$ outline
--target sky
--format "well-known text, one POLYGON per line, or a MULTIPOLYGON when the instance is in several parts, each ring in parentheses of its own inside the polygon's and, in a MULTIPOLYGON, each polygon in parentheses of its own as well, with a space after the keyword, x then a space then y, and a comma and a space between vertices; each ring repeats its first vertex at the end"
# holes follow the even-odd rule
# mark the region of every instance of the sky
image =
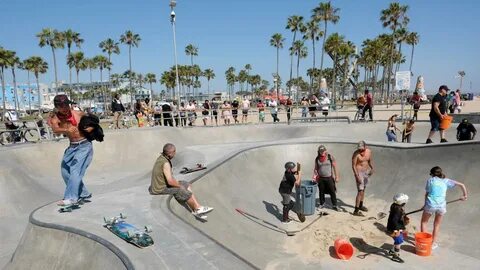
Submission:
MULTIPOLYGON (((46 1, 32 0, 1 0, 0 46, 15 51, 22 60, 34 55, 43 57, 49 64, 50 68, 47 74, 41 76, 41 82, 50 83, 54 81, 53 57, 49 48, 40 48, 35 35, 47 27, 63 30, 70 29, 80 33, 85 40, 80 49, 88 58, 102 53, 97 44, 108 38, 118 39, 127 29, 138 33, 142 39, 138 48, 132 48, 132 65, 134 71, 143 73, 152 72, 159 78, 162 72, 169 69, 174 64, 173 33, 170 18, 169 0, 50 0, 46 1)), ((284 82, 288 80, 290 67, 290 57, 288 51, 294 35, 285 28, 288 16, 300 15, 307 19, 311 17, 311 10, 322 1, 304 0, 178 0, 175 10, 177 17, 176 28, 178 64, 190 64, 190 59, 184 52, 186 46, 191 43, 199 48, 199 54, 193 61, 203 69, 212 68, 217 77, 210 81, 210 91, 225 91, 226 85, 224 73, 231 65, 238 73, 247 63, 253 67, 251 74, 259 74, 273 85, 272 75, 276 67, 276 49, 269 44, 270 37, 275 33, 281 33, 285 39, 284 49, 280 51, 280 74, 284 82)), ((447 84, 452 90, 459 87, 460 79, 454 77, 463 69, 466 73, 463 83, 464 92, 480 92, 480 32, 479 23, 480 1, 472 0, 411 0, 398 2, 409 6, 408 15, 410 19, 408 30, 418 32, 420 36, 420 42, 415 48, 413 67, 414 81, 418 75, 424 76, 426 91, 432 93, 442 84, 447 84)), ((370 0, 366 1, 344 0, 333 0, 331 5, 340 8, 338 24, 328 26, 329 34, 337 32, 360 47, 364 40, 391 31, 382 27, 380 20, 380 11, 388 7, 390 1, 370 0)), ((112 55, 113 73, 122 73, 128 69, 128 48, 121 44, 121 55, 112 55)), ((65 50, 56 50, 59 80, 69 81, 65 50)), ((306 79, 306 70, 312 67, 311 41, 307 41, 309 56, 300 63, 300 75, 306 79)), ((411 47, 403 44, 402 50, 406 55, 407 62, 401 66, 400 70, 408 70, 411 47)), ((320 63, 321 43, 317 43, 316 66, 320 63)), ((26 82, 26 72, 18 72, 17 81, 26 82)), ((80 73, 80 81, 89 81, 89 72, 80 73)), ((332 63, 326 55, 324 67, 331 67, 332 63)), ((155 92, 166 88, 162 85, 154 84, 155 92)), ((205 80, 202 84, 202 92, 207 92, 207 84, 205 80)), ((9 71, 6 77, 7 82, 12 83, 9 71)), ((93 75, 98 81, 100 76, 98 72, 93 75)))

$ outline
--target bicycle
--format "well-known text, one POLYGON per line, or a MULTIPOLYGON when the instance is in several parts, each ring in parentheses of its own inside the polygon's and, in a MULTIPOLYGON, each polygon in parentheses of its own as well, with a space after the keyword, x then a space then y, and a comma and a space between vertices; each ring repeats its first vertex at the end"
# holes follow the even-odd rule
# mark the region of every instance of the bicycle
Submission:
POLYGON ((24 121, 23 122, 22 126, 19 127, 15 129, 8 129, 0 132, 0 144, 3 145, 8 145, 18 143, 33 142, 38 142, 40 139, 37 128, 35 128, 27 127, 26 123, 28 122, 24 121))
POLYGON ((354 117, 353 121, 367 121, 367 120, 369 117, 368 113, 365 114, 365 118, 361 117, 363 116, 364 105, 363 107, 357 106, 358 109, 354 117))

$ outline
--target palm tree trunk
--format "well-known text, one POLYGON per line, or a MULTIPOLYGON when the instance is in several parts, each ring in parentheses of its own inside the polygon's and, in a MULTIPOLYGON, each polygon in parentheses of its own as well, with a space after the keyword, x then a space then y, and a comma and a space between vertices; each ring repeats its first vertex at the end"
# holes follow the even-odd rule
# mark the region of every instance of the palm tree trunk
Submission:
POLYGON ((57 86, 58 81, 57 72, 57 68, 55 52, 54 47, 51 47, 52 52, 53 56, 54 66, 55 84, 55 92, 57 96, 58 93, 58 89, 57 91, 58 84, 57 86))
POLYGON ((335 53, 333 67, 333 73, 332 84, 332 88, 333 104, 336 104, 336 91, 335 86, 336 80, 336 76, 337 58, 337 53, 335 53))
POLYGON ((297 60, 296 77, 298 80, 299 76, 299 70, 300 56, 300 51, 297 58, 297 60))
POLYGON ((401 57, 402 43, 400 43, 399 46, 399 53, 400 57, 399 62, 397 62, 395 70, 397 71, 395 72, 398 72, 400 68, 401 62, 401 57))
POLYGON ((210 79, 208 79, 207 82, 207 94, 210 95, 210 90, 209 83, 210 79))
MULTIPOLYGON (((110 97, 111 97, 111 93, 112 89, 111 91, 112 86, 111 79, 111 69, 109 66, 108 71, 108 92, 110 93, 110 97)), ((111 53, 108 53, 108 60, 111 66, 111 53)), ((108 104, 109 104, 108 100, 107 103, 108 104)))
POLYGON ((31 95, 32 91, 30 81, 30 72, 31 71, 27 70, 27 76, 28 90, 28 94, 29 106, 29 110, 30 114, 32 113, 31 102, 31 95))
POLYGON ((410 66, 409 69, 411 73, 412 71, 412 65, 413 61, 414 49, 415 45, 412 45, 412 50, 411 55, 410 66))
POLYGON ((0 72, 0 76, 2 87, 2 92, 3 108, 3 112, 1 118, 4 122, 5 121, 6 107, 6 92, 4 78, 4 69, 2 66, 0 72))
POLYGON ((390 95, 391 81, 391 75, 393 68, 393 55, 395 44, 395 39, 394 34, 396 29, 393 29, 392 36, 392 41, 390 55, 389 65, 387 77, 388 78, 387 85, 387 96, 386 103, 388 109, 390 95))
POLYGON ((132 72, 131 55, 131 45, 129 45, 129 69, 130 73, 129 80, 130 87, 131 101, 131 107, 133 108, 134 103, 133 92, 132 78, 131 74, 132 72))
MULTIPOLYGON (((279 61, 279 49, 277 46, 277 59, 276 72, 276 76, 275 80, 278 82, 278 77, 279 61)), ((279 94, 279 90, 278 83, 276 83, 275 84, 277 96, 278 98, 279 94)))
POLYGON ((103 68, 100 68, 100 83, 102 91, 104 106, 104 114, 106 111, 106 107, 107 103, 106 98, 106 93, 105 89, 103 85, 103 68))
POLYGON ((322 46, 322 52, 321 63, 319 75, 320 77, 320 82, 322 78, 323 69, 323 65, 325 50, 325 45, 327 34, 327 20, 325 20, 324 35, 322 46))
MULTIPOLYGON (((291 58, 290 73, 289 81, 293 80, 292 79, 293 65, 293 54, 291 54, 291 58)), ((296 40, 296 32, 295 30, 293 39, 292 43, 292 47, 293 49, 293 45, 296 40)), ((290 99, 291 93, 291 88, 292 84, 290 84, 288 95, 290 99)), ((277 92, 277 94, 277 100, 279 97, 277 92)), ((278 86, 278 81, 277 84, 278 86)))
POLYGON ((37 88, 38 101, 38 105, 39 113, 41 113, 41 96, 40 92, 39 79, 39 74, 37 73, 35 73, 37 88))
MULTIPOLYGON (((72 98, 73 91, 72 84, 72 69, 69 65, 69 83, 70 97, 72 98)), ((67 60, 69 56, 70 58, 71 52, 71 45, 68 45, 67 48, 68 52, 67 57, 67 60)))
POLYGON ((15 70, 16 69, 12 68, 13 87, 14 98, 14 102, 15 112, 18 117, 19 102, 18 99, 17 85, 16 82, 15 70))
MULTIPOLYGON (((312 40, 313 59, 313 66, 312 71, 316 70, 315 69, 315 37, 313 37, 312 40)), ((309 94, 312 94, 313 90, 313 77, 315 76, 310 76, 310 89, 309 94)))

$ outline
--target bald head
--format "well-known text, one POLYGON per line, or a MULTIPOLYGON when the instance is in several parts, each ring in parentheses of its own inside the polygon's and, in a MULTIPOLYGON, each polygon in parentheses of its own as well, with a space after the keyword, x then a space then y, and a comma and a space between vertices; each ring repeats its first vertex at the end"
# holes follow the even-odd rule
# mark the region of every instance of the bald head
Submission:
POLYGON ((163 153, 166 154, 170 153, 176 150, 176 149, 175 145, 171 143, 168 143, 164 145, 163 149, 163 153))

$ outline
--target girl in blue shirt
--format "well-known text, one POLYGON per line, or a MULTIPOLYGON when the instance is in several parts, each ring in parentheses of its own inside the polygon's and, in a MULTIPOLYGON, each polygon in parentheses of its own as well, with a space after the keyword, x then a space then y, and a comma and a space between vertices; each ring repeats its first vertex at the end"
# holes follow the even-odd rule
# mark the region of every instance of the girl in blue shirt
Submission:
POLYGON ((424 210, 421 222, 421 231, 425 233, 427 224, 431 216, 435 215, 433 232, 432 233, 432 240, 433 242, 432 249, 438 248, 438 244, 435 241, 443 216, 446 212, 446 191, 458 185, 462 189, 463 193, 462 201, 467 199, 467 191, 465 185, 462 183, 446 178, 440 167, 436 166, 430 170, 431 179, 427 180, 426 189, 424 210))

